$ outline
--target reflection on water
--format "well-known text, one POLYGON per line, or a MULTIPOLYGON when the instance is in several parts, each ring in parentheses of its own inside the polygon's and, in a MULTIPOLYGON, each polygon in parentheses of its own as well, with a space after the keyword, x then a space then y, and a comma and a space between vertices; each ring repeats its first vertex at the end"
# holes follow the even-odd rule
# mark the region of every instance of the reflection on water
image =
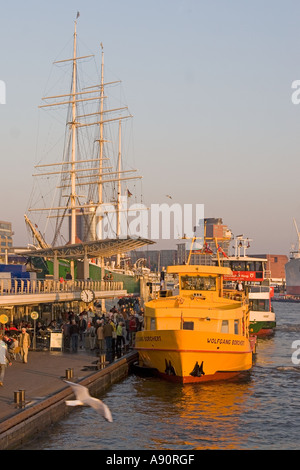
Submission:
POLYGON ((37 442, 26 445, 26 449, 56 449, 155 450, 242 449, 298 449, 300 401, 299 403, 300 368, 291 363, 291 345, 293 341, 300 338, 300 304, 279 304, 275 305, 278 326, 275 336, 269 339, 259 339, 254 368, 242 379, 237 379, 226 382, 181 385, 168 383, 157 378, 130 376, 123 381, 112 386, 101 398, 110 407, 114 420, 113 424, 106 422, 90 408, 74 408, 68 417, 55 426, 37 442))

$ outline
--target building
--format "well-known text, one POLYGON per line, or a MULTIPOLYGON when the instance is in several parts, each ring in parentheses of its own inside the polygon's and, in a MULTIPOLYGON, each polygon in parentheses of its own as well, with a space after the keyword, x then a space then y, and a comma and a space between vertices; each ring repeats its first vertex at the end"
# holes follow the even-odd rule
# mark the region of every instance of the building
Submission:
POLYGON ((13 235, 12 226, 11 222, 1 221, 0 222, 0 255, 2 260, 4 260, 5 256, 8 252, 8 251, 12 249, 13 243, 13 235))
POLYGON ((285 284, 286 278, 285 270, 285 266, 288 261, 288 257, 286 255, 272 254, 254 254, 250 256, 258 258, 263 258, 267 259, 267 276, 271 279, 271 283, 281 285, 285 284))
POLYGON ((131 252, 130 255, 131 264, 134 265, 138 259, 144 258, 144 266, 145 266, 151 269, 151 271, 156 271, 160 272, 162 268, 166 268, 168 266, 177 264, 177 250, 171 250, 164 249, 160 250, 136 250, 131 252))

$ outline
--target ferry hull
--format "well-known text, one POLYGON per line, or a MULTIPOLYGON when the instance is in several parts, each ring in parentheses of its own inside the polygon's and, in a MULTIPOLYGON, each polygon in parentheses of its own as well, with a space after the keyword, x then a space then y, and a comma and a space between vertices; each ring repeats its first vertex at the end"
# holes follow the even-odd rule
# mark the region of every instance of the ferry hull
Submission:
POLYGON ((276 323, 275 314, 272 312, 250 312, 250 321, 249 330, 251 335, 255 335, 261 337, 271 336, 275 333, 276 323))
POLYGON ((156 369, 160 377, 171 381, 185 383, 205 382, 210 381, 229 379, 252 368, 252 351, 250 341, 245 336, 227 334, 180 330, 158 330, 154 331, 143 331, 136 334, 136 349, 139 354, 139 362, 142 366, 156 369))

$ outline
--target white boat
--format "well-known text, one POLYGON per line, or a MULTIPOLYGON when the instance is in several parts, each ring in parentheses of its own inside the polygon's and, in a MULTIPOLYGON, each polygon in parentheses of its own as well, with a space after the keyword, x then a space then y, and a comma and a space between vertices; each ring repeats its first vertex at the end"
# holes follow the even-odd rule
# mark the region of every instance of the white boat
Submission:
POLYGON ((248 294, 250 314, 250 325, 249 323, 250 334, 258 336, 268 336, 274 334, 276 323, 276 318, 275 313, 271 304, 271 299, 274 294, 273 288, 271 287, 267 268, 267 259, 255 257, 247 256, 246 251, 250 246, 250 240, 240 236, 235 238, 235 252, 234 256, 229 256, 223 261, 223 265, 231 268, 232 272, 232 276, 226 276, 224 280, 231 284, 231 288, 235 288, 238 281, 242 282, 246 291, 248 294))

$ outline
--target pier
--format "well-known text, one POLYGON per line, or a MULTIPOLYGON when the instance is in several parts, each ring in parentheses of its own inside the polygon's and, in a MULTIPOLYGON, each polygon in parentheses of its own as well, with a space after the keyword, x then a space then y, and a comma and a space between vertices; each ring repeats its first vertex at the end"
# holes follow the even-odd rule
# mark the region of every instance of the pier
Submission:
POLYGON ((71 281, 39 280, 17 279, 0 279, 0 307, 4 308, 11 305, 23 305, 58 302, 73 301, 80 301, 80 295, 82 290, 89 289, 93 291, 97 299, 113 298, 126 295, 127 291, 123 289, 123 283, 111 281, 85 281, 79 280, 71 281))
MULTIPOLYGON (((101 399, 101 394, 111 385, 128 376, 131 364, 137 360, 137 355, 136 351, 130 351, 102 368, 97 365, 99 358, 89 350, 75 354, 53 351, 30 351, 28 364, 24 364, 18 360, 14 361, 6 370, 4 386, 0 388, 0 450, 10 450, 20 448, 26 441, 36 438, 50 426, 62 419, 75 409, 65 406, 65 400, 72 399, 73 393, 71 389, 63 380, 67 380, 79 383, 89 388, 91 394, 101 399)), ((100 415, 98 419, 103 419, 100 415)), ((111 410, 113 416, 114 410, 111 410)))

